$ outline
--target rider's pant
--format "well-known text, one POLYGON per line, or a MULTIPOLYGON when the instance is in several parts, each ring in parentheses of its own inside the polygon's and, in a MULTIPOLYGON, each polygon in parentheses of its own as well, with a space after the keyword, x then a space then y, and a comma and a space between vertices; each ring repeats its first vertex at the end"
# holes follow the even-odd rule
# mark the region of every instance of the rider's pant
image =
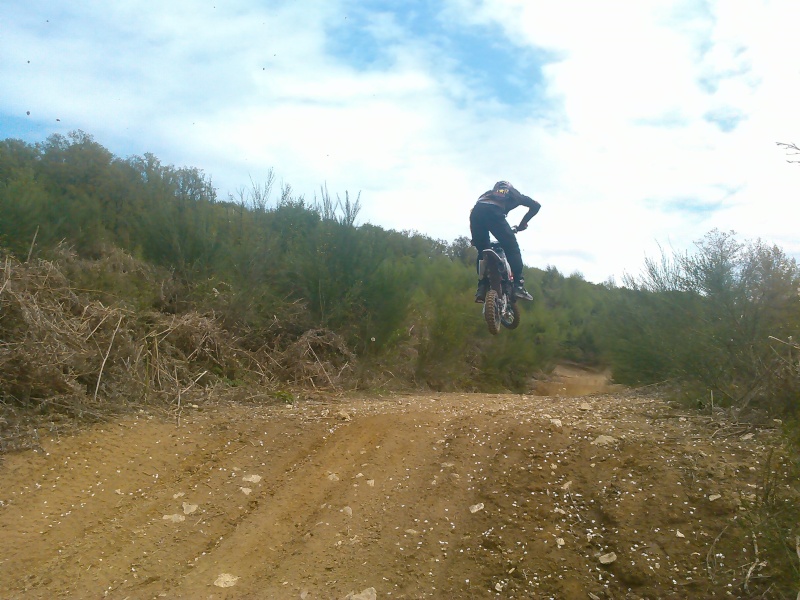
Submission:
POLYGON ((519 281, 522 277, 523 263, 519 246, 515 235, 506 219, 506 215, 500 207, 492 204, 478 202, 470 213, 470 226, 472 238, 472 243, 478 250, 479 258, 483 250, 490 247, 490 233, 494 236, 504 249, 515 280, 519 281))

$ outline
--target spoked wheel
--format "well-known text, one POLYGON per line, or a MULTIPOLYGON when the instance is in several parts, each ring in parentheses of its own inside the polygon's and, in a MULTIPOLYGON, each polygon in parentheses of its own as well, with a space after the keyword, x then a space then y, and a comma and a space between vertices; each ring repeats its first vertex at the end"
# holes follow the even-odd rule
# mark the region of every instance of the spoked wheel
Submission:
POLYGON ((515 302, 507 304, 507 309, 501 318, 501 324, 506 328, 512 330, 518 328, 520 321, 520 312, 515 302))
POLYGON ((496 335, 500 329, 501 317, 500 302, 496 291, 491 289, 487 292, 483 309, 484 313, 484 317, 490 333, 496 335))

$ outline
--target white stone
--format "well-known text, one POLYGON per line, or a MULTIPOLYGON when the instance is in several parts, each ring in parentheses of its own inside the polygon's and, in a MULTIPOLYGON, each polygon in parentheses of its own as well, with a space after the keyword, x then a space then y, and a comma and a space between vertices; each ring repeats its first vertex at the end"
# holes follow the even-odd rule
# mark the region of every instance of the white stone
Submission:
POLYGON ((214 582, 215 586, 223 588, 231 587, 235 585, 239 578, 239 577, 226 573, 221 573, 214 582))
POLYGON ((617 439, 610 436, 604 435, 599 435, 595 440, 590 443, 593 445, 597 445, 604 446, 612 444, 617 442, 617 439))
POLYGON ((171 521, 172 522, 176 523, 181 522, 185 520, 185 516, 180 514, 173 514, 171 515, 165 515, 163 516, 163 520, 171 521))
POLYGON ((370 587, 358 593, 351 593, 346 596, 344 600, 377 600, 377 593, 374 587, 370 587))
POLYGON ((599 559, 600 563, 605 565, 613 563, 618 558, 614 552, 611 552, 600 556, 599 559))

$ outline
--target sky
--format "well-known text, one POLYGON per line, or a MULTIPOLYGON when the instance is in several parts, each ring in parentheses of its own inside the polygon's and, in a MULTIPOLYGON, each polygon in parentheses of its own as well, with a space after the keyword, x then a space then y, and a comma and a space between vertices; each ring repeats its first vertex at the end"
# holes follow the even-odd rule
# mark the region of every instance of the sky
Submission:
MULTIPOLYGON (((502 179, 542 204, 542 210, 518 237, 526 266, 555 268, 600 283, 642 273, 645 258, 686 251, 711 230, 735 231, 741 240, 764 240, 800 260, 799 165, 780 143, 800 143, 800 2, 793 0, 373 0, 4 0, 0 5, 0 137, 35 143, 80 129, 120 158, 153 153, 164 164, 202 169, 223 200, 266 182, 272 170, 278 182, 311 201, 325 188, 334 196, 359 196, 362 208, 358 221, 449 241, 469 235, 468 214, 478 196, 502 179)), ((520 207, 508 215, 513 225, 525 214, 520 207)))

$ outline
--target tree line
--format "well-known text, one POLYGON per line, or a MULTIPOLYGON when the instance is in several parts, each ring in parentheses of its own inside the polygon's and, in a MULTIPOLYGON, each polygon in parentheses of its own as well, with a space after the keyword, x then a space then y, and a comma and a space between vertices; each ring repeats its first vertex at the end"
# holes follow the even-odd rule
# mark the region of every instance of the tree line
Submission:
MULTIPOLYGON (((190 310, 214 316, 246 348, 285 348, 311 330, 335 332, 353 355, 352 384, 363 387, 420 386, 440 390, 525 391, 534 377, 562 361, 611 367, 615 381, 635 385, 669 382, 689 401, 788 414, 797 412, 800 327, 800 273, 796 262, 779 248, 760 241, 739 241, 732 232, 711 231, 689 252, 647 260, 640 275, 626 277, 622 285, 588 283, 579 274, 563 275, 555 267, 529 268, 526 282, 536 301, 524 305, 520 328, 497 336, 488 335, 473 297, 476 252, 467 239, 437 240, 417 232, 388 230, 372 224, 357 224, 361 197, 331 195, 324 186, 311 199, 295 194, 288 184, 276 188, 274 173, 220 200, 210 178, 199 169, 166 165, 153 155, 118 158, 83 131, 32 144, 10 138, 0 142, 0 252, 21 261, 56 257, 63 247, 89 261, 120 251, 147 268, 106 272, 89 269, 73 271, 74 285, 131 311, 181 314, 190 310)), ((0 336, 10 336, 0 314, 0 336)))

